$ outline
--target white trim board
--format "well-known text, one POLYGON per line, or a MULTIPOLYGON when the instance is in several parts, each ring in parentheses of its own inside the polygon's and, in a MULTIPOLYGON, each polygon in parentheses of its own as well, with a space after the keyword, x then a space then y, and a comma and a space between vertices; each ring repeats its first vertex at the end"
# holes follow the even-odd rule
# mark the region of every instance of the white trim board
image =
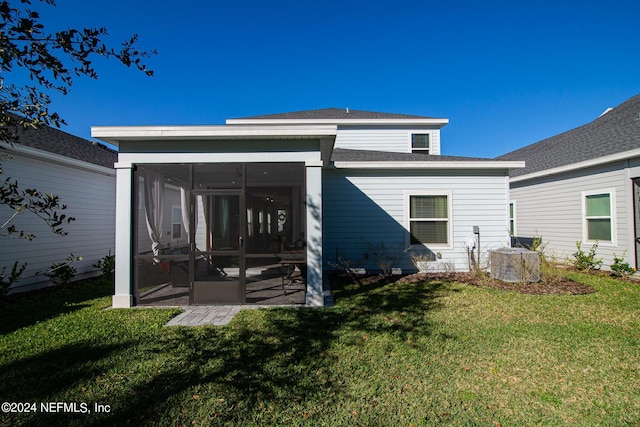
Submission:
POLYGON ((91 128, 91 136, 118 146, 119 141, 156 141, 165 139, 174 140, 211 140, 250 139, 254 140, 267 139, 323 139, 329 137, 335 137, 337 133, 337 125, 309 126, 231 126, 219 125, 217 126, 98 126, 91 128))
POLYGON ((387 162, 383 161, 338 161, 334 162, 334 166, 339 169, 517 169, 526 167, 524 161, 479 161, 391 161, 387 162))
POLYGON ((226 125, 297 125, 320 124, 351 125, 435 125, 441 127, 449 123, 449 119, 443 118, 390 118, 386 119, 226 119, 226 125))

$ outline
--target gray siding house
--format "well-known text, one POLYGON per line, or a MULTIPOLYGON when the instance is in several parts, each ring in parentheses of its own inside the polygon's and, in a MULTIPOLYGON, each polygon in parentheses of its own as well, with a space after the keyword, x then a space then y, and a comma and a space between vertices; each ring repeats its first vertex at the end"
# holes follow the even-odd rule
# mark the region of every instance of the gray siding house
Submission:
POLYGON ((415 272, 410 256, 413 251, 432 255, 432 269, 468 270, 469 262, 468 250, 475 240, 474 226, 480 231, 483 251, 509 245, 508 172, 525 164, 517 161, 440 156, 440 129, 448 123, 447 119, 331 108, 325 109, 233 119, 220 126, 93 127, 91 135, 119 146, 117 165, 116 276, 114 307, 161 303, 200 304, 231 304, 293 302, 291 296, 302 295, 294 302, 318 307, 324 304, 323 281, 327 272, 347 262, 350 268, 370 272, 381 270, 380 258, 388 258, 396 272, 415 272), (302 290, 284 287, 296 278, 305 282, 302 290))
MULTIPOLYGON (((73 263, 79 275, 93 274, 96 270, 93 266, 97 260, 114 251, 115 213, 115 171, 113 166, 117 156, 116 152, 101 145, 50 127, 19 132, 19 145, 1 144, 2 152, 12 157, 3 161, 3 179, 17 180, 21 189, 34 188, 45 193, 52 193, 60 197, 63 204, 68 205, 65 214, 77 219, 64 226, 67 236, 55 235, 42 220, 27 212, 18 215, 12 222, 18 228, 37 235, 32 241, 16 238, 5 238, 0 246, 0 267, 5 266, 10 269, 14 262, 27 263, 27 267, 19 281, 13 285, 13 291, 47 283, 48 277, 37 273, 47 271, 52 263, 63 261, 70 253, 84 258, 81 262, 73 263)), ((14 212, 2 204, 0 211, 4 223, 14 212)))
POLYGON ((604 267, 612 265, 614 253, 619 256, 626 252, 625 260, 637 268, 640 262, 640 94, 607 111, 590 123, 501 156, 497 160, 523 160, 527 163, 524 169, 512 170, 510 176, 511 227, 514 235, 530 237, 535 235, 542 236, 548 251, 560 259, 571 258, 576 249, 576 242, 581 242, 584 251, 598 241, 597 256, 604 258, 604 267))

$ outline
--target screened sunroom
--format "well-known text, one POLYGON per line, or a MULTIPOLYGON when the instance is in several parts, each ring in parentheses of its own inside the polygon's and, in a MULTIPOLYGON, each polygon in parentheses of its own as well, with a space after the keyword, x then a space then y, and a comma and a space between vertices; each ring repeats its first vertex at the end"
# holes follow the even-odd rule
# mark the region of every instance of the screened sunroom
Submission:
POLYGON ((177 306, 199 304, 283 304, 322 305, 322 179, 323 153, 330 153, 335 137, 335 126, 318 126, 312 129, 296 127, 243 127, 241 133, 227 127, 210 126, 206 127, 108 127, 92 128, 92 135, 119 146, 119 156, 117 165, 116 276, 114 307, 157 305, 177 306))

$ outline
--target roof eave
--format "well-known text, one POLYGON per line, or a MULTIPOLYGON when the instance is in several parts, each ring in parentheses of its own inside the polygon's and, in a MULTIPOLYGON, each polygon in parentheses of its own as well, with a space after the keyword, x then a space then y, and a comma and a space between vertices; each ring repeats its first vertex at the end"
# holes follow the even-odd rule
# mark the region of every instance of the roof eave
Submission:
POLYGON ((500 169, 504 170, 509 169, 520 169, 525 167, 525 162, 521 161, 483 161, 465 160, 463 161, 334 161, 334 167, 341 169, 429 169, 433 170, 438 169, 500 169))
POLYGON ((118 146, 120 142, 129 141, 187 140, 254 140, 277 139, 314 139, 335 138, 337 131, 337 125, 319 125, 317 126, 307 126, 303 128, 299 126, 244 126, 240 127, 224 126, 138 126, 110 127, 96 126, 91 128, 91 136, 118 146))
POLYGON ((339 125, 426 125, 442 127, 449 123, 449 119, 441 118, 388 118, 384 119, 227 119, 225 124, 229 125, 323 125, 332 124, 339 125))
POLYGON ((115 175, 115 170, 112 168, 82 160, 77 159, 43 150, 18 144, 11 145, 0 141, 0 147, 7 150, 9 152, 47 162, 84 170, 105 175, 115 175))
POLYGON ((624 160, 635 157, 640 157, 640 149, 635 149, 627 151, 584 161, 558 167, 535 172, 510 178, 510 182, 515 183, 532 179, 545 177, 562 173, 609 163, 624 160))

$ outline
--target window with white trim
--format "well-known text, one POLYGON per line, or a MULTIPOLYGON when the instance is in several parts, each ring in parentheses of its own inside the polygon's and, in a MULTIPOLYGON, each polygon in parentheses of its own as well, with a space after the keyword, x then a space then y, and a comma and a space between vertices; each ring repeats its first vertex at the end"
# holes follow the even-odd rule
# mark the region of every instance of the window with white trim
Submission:
POLYGON ((411 152, 415 153, 419 153, 430 154, 430 134, 426 133, 423 134, 413 133, 411 135, 411 152))
POLYGON ((427 245, 431 247, 447 247, 451 245, 451 195, 442 193, 440 194, 408 194, 408 226, 410 237, 410 244, 420 244, 427 245))
POLYGON ((583 230, 585 241, 596 241, 613 242, 613 191, 604 191, 595 193, 583 193, 583 203, 584 221, 583 230))

